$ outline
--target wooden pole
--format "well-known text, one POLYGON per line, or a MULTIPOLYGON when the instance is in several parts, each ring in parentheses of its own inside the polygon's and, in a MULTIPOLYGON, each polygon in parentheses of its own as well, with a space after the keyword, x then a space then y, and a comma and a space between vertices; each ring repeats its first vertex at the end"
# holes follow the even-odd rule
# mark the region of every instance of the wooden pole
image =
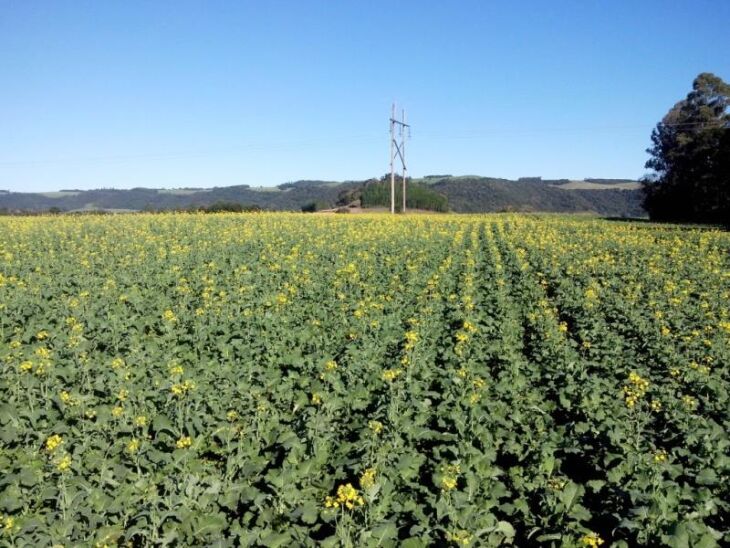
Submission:
POLYGON ((395 214, 395 189, 394 156, 395 134, 394 135, 395 125, 395 105, 393 102, 392 109, 392 115, 390 121, 390 160, 391 182, 391 199, 390 203, 391 207, 391 214, 395 214))

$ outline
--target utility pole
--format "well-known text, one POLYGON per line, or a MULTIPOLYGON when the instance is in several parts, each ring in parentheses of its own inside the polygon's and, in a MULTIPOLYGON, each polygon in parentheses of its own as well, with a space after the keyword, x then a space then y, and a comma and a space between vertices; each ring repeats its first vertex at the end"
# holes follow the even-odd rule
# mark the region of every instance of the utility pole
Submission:
POLYGON ((407 169, 405 163, 405 141, 406 141, 404 133, 405 121, 405 110, 403 109, 401 118, 402 122, 401 129, 401 149, 403 160, 402 188, 402 213, 406 213, 406 187, 407 169))
POLYGON ((405 212, 406 208, 406 183, 407 171, 405 159, 405 143, 407 135, 410 131, 410 125, 405 123, 405 110, 402 110, 401 120, 396 120, 396 107, 393 103, 390 121, 390 158, 391 180, 391 213, 395 214, 395 170, 394 166, 396 154, 400 158, 402 167, 403 191, 403 196, 402 211, 405 212), (398 129, 398 136, 396 139, 396 126, 398 129))
POLYGON ((390 118, 390 169, 391 175, 390 179, 391 187, 391 197, 390 201, 391 209, 391 214, 395 214, 395 181, 394 162, 395 156, 394 152, 395 148, 395 103, 392 106, 392 114, 390 118))

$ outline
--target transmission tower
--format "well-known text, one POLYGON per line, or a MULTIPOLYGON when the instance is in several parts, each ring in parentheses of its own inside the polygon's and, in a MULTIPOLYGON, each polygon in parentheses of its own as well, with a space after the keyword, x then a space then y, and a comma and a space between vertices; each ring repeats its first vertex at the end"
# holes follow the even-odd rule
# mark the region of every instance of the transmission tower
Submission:
POLYGON ((391 198, 390 202, 391 208, 391 213, 395 214, 395 161, 396 155, 400 158, 402 170, 402 212, 406 212, 406 188, 407 170, 405 158, 405 144, 406 140, 410 135, 410 125, 406 123, 405 110, 401 110, 401 120, 396 120, 396 105, 393 103, 390 121, 390 161, 391 183, 391 198))

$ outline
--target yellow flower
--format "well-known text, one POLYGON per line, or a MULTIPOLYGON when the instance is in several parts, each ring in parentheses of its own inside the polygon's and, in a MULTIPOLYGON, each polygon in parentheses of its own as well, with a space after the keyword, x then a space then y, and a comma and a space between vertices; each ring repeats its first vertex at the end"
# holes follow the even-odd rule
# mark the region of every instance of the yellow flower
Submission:
POLYGON ((178 321, 177 317, 176 316, 172 310, 168 309, 164 311, 162 316, 165 321, 169 323, 174 323, 178 321))
POLYGON ((234 410, 229 410, 226 415, 226 417, 229 422, 233 422, 237 420, 239 416, 238 412, 234 410))
POLYGON ((598 296, 597 292, 592 288, 587 288, 584 293, 584 295, 585 299, 589 301, 593 301, 597 300, 598 296))
POLYGON ((61 436, 57 434, 54 434, 47 439, 45 445, 45 449, 49 452, 53 452, 64 442, 61 436))
POLYGON ((64 472, 68 471, 71 467, 72 463, 72 459, 70 455, 64 454, 56 463, 56 469, 60 472, 64 472))
POLYGON ((393 382, 396 378, 402 374, 402 369, 385 369, 382 374, 382 379, 388 382, 393 382))
POLYGON ((604 543, 600 536, 595 533, 590 533, 583 536, 581 540, 582 544, 591 548, 597 548, 604 543))
POLYGON ((316 393, 312 393, 311 398, 311 400, 312 404, 316 405, 320 405, 322 403, 322 399, 320 395, 321 394, 314 392, 316 393))
POLYGON ((338 364, 333 360, 330 360, 325 363, 324 367, 325 371, 330 372, 335 370, 338 368, 338 364))
POLYGON ((443 476, 441 480, 441 487, 443 491, 447 491, 456 488, 458 479, 453 476, 443 476))
POLYGON ((462 530, 455 531, 446 533, 446 540, 457 545, 467 546, 471 543, 472 539, 472 535, 466 531, 462 530))
POLYGON ((176 443, 176 447, 179 449, 184 449, 189 448, 192 444, 192 438, 189 436, 183 436, 178 439, 176 443))
POLYGON ((477 331, 477 330, 476 326, 472 323, 468 321, 464 321, 462 326, 465 331, 468 332, 473 333, 477 331))
POLYGON ((441 465, 440 469, 441 473, 440 486, 442 491, 449 491, 455 489, 458 483, 458 476, 461 471, 459 463, 449 464, 441 465))
POLYGON ((406 332, 405 335, 406 342, 405 347, 406 351, 410 351, 415 347, 415 343, 419 340, 419 334, 415 331, 411 330, 406 332))
POLYGON ((643 397, 648 389, 650 383, 647 379, 643 378, 635 372, 631 372, 628 380, 628 384, 623 387, 626 405, 630 408, 635 407, 636 403, 643 397))
POLYGON ((327 496, 325 500, 325 507, 330 508, 342 507, 350 510, 360 506, 364 505, 364 499, 352 485, 351 482, 338 487, 336 497, 331 496, 327 496))
POLYGON ((36 339, 39 340, 43 340, 47 338, 49 334, 48 333, 46 330, 40 330, 36 335, 36 339))
POLYGON ((112 410, 111 415, 116 418, 120 417, 123 413, 124 409, 120 406, 115 406, 112 410))
POLYGON ((195 382, 190 379, 187 379, 181 383, 177 383, 171 386, 171 390, 174 396, 181 397, 188 393, 196 388, 195 382))
POLYGON ((35 355, 42 359, 49 359, 51 354, 49 350, 44 347, 40 347, 35 350, 35 355))
POLYGON ((668 456, 667 452, 663 449, 656 452, 655 451, 654 458, 654 462, 657 463, 662 463, 666 461, 668 456))
POLYGON ((359 481, 361 488, 367 490, 374 486, 375 482, 376 471, 375 468, 369 468, 364 471, 360 477, 359 481))
POLYGON ((368 423, 368 428, 372 431, 375 436, 379 435, 383 430, 383 425, 380 421, 374 420, 370 420, 368 423))
POLYGON ((148 422, 148 421, 147 417, 143 415, 138 415, 140 416, 135 417, 134 421, 135 425, 139 427, 143 427, 147 426, 148 422))
POLYGON ((29 372, 32 370, 33 366, 33 362, 29 360, 26 360, 21 363, 19 367, 22 372, 29 372))
POLYGON ((136 438, 132 438, 126 445, 126 449, 125 447, 126 452, 132 455, 138 452, 140 445, 140 441, 136 438))
POLYGON ((11 516, 4 517, 0 516, 0 523, 2 523, 2 528, 4 533, 10 534, 15 527, 15 518, 11 516))
POLYGON ((548 484, 551 489, 556 490, 560 490, 564 488, 567 482, 567 481, 560 478, 554 477, 552 477, 548 479, 548 484))
POLYGON ((123 367, 125 364, 123 359, 118 357, 112 360, 111 365, 112 369, 117 369, 123 367))
POLYGON ((123 388, 118 392, 117 397, 117 399, 122 402, 126 401, 126 400, 128 396, 128 390, 123 388))

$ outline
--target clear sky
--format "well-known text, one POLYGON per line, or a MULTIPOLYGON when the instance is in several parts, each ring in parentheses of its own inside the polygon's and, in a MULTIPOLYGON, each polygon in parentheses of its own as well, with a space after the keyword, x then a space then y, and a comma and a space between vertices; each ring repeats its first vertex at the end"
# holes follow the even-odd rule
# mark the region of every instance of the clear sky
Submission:
POLYGON ((55 1, 0 0, 0 190, 47 191, 66 188, 273 185, 299 179, 365 179, 388 171, 388 116, 393 100, 404 107, 413 128, 407 151, 412 174, 474 174, 512 178, 522 176, 635 178, 642 175, 651 129, 675 102, 686 96, 695 75, 706 70, 730 81, 730 0, 694 0, 398 1, 271 1, 55 1))

